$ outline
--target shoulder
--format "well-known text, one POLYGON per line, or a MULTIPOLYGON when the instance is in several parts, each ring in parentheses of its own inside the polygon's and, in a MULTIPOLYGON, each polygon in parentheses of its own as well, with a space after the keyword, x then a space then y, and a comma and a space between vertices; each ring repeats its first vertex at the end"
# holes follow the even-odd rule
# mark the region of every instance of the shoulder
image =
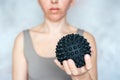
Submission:
POLYGON ((78 29, 82 35, 83 37, 84 35, 84 39, 85 37, 88 41, 89 42, 95 42, 95 37, 93 36, 94 35, 89 32, 83 29, 79 28, 78 29))
POLYGON ((95 54, 97 50, 96 49, 96 41, 94 36, 92 36, 94 35, 89 32, 84 30, 83 34, 84 38, 86 38, 89 43, 90 43, 91 49, 95 54))
POLYGON ((93 36, 94 35, 89 32, 84 30, 83 35, 86 39, 90 41, 93 40, 95 41, 95 37, 93 36))
POLYGON ((15 44, 22 44, 23 43, 24 35, 23 31, 21 32, 19 32, 15 39, 15 44))
POLYGON ((14 43, 13 51, 23 51, 24 38, 24 32, 26 30, 24 30, 20 32, 19 32, 15 38, 14 43))
POLYGON ((15 43, 18 42, 22 43, 24 39, 25 33, 26 32, 28 32, 26 31, 30 29, 25 29, 23 30, 17 34, 17 36, 15 38, 15 43))
POLYGON ((94 40, 94 36, 89 32, 83 29, 79 28, 78 27, 79 32, 86 38, 92 40, 94 40))

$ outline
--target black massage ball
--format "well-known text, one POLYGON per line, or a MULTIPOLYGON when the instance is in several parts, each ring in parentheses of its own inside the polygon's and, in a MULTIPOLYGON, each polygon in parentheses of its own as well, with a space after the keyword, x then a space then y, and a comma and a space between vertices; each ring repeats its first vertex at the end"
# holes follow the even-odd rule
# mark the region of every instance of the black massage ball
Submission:
POLYGON ((58 60, 61 64, 62 66, 63 64, 63 60, 73 59, 72 60, 74 61, 77 68, 81 67, 85 65, 84 56, 86 54, 92 55, 90 54, 91 52, 90 48, 92 47, 89 46, 89 42, 87 42, 87 39, 86 39, 82 36, 80 34, 76 34, 72 33, 73 34, 67 34, 67 35, 62 37, 58 42, 56 46, 56 50, 55 53, 56 51, 56 56, 58 60))

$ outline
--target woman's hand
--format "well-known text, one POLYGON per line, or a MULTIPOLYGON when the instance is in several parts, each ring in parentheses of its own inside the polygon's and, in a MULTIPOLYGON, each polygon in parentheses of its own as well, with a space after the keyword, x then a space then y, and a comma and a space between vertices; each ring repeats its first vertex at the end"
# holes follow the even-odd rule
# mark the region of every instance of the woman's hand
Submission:
POLYGON ((71 59, 65 60, 63 61, 63 65, 61 65, 59 61, 56 59, 54 61, 58 67, 65 71, 67 74, 71 76, 72 80, 92 80, 89 74, 89 71, 92 67, 91 57, 87 54, 84 56, 85 62, 85 66, 78 68, 76 66, 73 60, 71 59))

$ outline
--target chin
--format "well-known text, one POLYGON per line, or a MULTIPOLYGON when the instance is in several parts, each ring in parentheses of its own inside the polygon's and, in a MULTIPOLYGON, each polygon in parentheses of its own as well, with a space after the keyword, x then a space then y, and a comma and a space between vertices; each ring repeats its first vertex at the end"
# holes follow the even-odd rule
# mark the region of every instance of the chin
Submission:
POLYGON ((54 22, 60 21, 60 20, 64 18, 64 16, 54 15, 50 16, 49 15, 48 19, 54 22))

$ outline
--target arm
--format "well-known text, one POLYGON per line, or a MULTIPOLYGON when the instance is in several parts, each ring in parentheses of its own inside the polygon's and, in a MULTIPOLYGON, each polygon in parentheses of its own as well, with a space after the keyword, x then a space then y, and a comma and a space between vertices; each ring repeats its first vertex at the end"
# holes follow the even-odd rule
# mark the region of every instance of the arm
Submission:
POLYGON ((95 40, 93 36, 89 33, 88 32, 84 32, 83 36, 84 34, 84 36, 88 41, 90 43, 91 49, 92 50, 91 57, 89 55, 85 55, 85 61, 86 65, 80 68, 77 68, 75 65, 74 61, 72 59, 66 60, 63 61, 63 67, 56 58, 55 60, 54 60, 58 67, 59 67, 63 70, 69 75, 71 76, 72 80, 97 80, 97 53, 95 40))
MULTIPOLYGON (((79 76, 75 77, 73 75, 72 79, 75 80, 97 80, 97 54, 96 43, 94 38, 93 35, 89 34, 91 33, 85 32, 84 32, 83 36, 84 34, 84 36, 88 41, 90 44, 92 53, 91 51, 91 57, 88 58, 90 59, 87 59, 85 58, 86 65, 84 69, 82 67, 81 69, 81 73, 83 73, 79 76)), ((86 57, 86 56, 85 55, 85 57, 86 57)))
POLYGON ((90 44, 91 48, 92 53, 91 51, 91 57, 88 58, 90 59, 86 59, 85 57, 86 66, 84 68, 80 68, 81 74, 81 75, 76 76, 78 77, 73 76, 72 79, 73 80, 97 80, 97 51, 95 39, 93 36, 94 35, 89 34, 91 33, 85 32, 84 32, 83 36, 87 39, 90 44))
POLYGON ((23 33, 20 33, 16 38, 14 44, 12 58, 12 80, 27 80, 27 64, 24 56, 23 45, 23 33))
POLYGON ((97 80, 97 51, 95 38, 93 37, 94 36, 87 32, 84 32, 84 36, 88 41, 90 44, 92 53, 91 56, 92 67, 88 72, 90 76, 92 79, 93 80, 97 80))

